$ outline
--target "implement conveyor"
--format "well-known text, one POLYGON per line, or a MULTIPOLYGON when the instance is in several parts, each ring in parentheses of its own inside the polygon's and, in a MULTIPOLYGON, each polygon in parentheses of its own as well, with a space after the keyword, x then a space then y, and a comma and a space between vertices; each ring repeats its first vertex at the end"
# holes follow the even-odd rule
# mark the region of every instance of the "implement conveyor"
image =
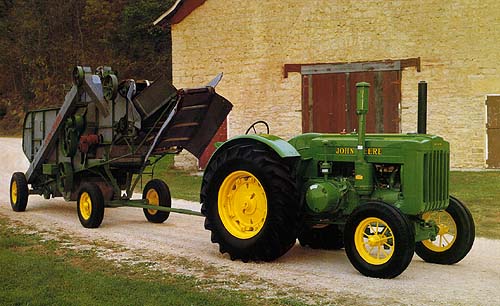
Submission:
POLYGON ((31 111, 26 114, 23 129, 23 150, 31 165, 25 174, 20 172, 14 173, 11 182, 11 206, 16 211, 25 211, 29 194, 39 194, 46 198, 61 197, 68 201, 77 201, 78 215, 83 227, 97 227, 101 224, 105 207, 129 206, 142 207, 148 220, 156 223, 165 221, 171 211, 194 214, 200 213, 171 208, 171 198, 167 183, 155 178, 146 184, 142 200, 131 200, 133 190, 146 173, 153 174, 154 165, 167 154, 179 154, 184 148, 199 159, 232 108, 232 104, 214 91, 221 75, 217 76, 208 86, 178 90, 163 77, 151 82, 145 80, 137 81, 129 79, 118 82, 116 74, 110 67, 100 67, 93 74, 91 68, 76 66, 73 72, 73 85, 61 107, 31 111))

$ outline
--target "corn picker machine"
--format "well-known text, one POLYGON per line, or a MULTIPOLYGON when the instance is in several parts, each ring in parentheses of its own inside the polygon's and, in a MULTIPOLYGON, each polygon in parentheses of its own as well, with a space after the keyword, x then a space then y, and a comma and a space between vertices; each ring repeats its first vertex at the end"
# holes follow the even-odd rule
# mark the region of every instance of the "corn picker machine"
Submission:
MULTIPOLYGON (((245 261, 271 261, 285 254, 298 240, 302 246, 325 249, 345 249, 347 256, 355 268, 367 277, 394 278, 407 268, 415 252, 425 261, 441 264, 455 264, 465 257, 473 245, 475 229, 471 214, 462 202, 449 195, 449 144, 439 136, 428 135, 419 126, 419 134, 366 134, 369 84, 360 82, 357 86, 358 130, 351 133, 329 134, 309 133, 297 136, 287 141, 270 134, 267 123, 259 121, 250 127, 245 135, 236 136, 219 145, 205 169, 200 194, 201 214, 205 216, 205 228, 211 232, 211 241, 219 244, 220 253, 228 253, 231 259, 245 261), (266 125, 267 133, 248 134, 260 124, 266 125)), ((79 219, 84 227, 99 227, 105 207, 128 206, 142 207, 149 222, 164 222, 171 212, 200 214, 192 211, 170 207, 170 193, 164 181, 153 179, 145 185, 142 200, 131 200, 132 192, 147 165, 152 165, 167 153, 179 153, 183 148, 199 157, 231 108, 231 104, 213 91, 218 78, 207 87, 180 91, 161 79, 153 83, 126 81, 119 84, 111 69, 106 68, 93 75, 88 68, 76 67, 74 74, 74 85, 61 109, 45 110, 28 113, 25 120, 23 148, 31 164, 27 173, 14 173, 11 182, 11 205, 16 212, 25 210, 29 193, 42 194, 47 198, 61 196, 68 200, 76 200, 79 219)), ((419 100, 426 101, 426 96, 419 86, 419 100)))

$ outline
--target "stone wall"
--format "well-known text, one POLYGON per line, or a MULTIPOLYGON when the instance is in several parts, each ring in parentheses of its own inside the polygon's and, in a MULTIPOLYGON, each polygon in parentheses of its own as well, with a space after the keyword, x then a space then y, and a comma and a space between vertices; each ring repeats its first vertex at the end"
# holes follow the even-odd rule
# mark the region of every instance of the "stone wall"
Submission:
POLYGON ((287 139, 301 132, 301 76, 293 72, 286 80, 283 76, 283 64, 288 63, 348 62, 421 57, 422 70, 419 74, 413 67, 402 71, 401 129, 403 133, 416 131, 417 83, 421 80, 428 81, 428 132, 444 136, 451 144, 453 168, 483 168, 485 161, 485 95, 500 93, 500 71, 497 66, 500 58, 500 2, 495 0, 475 1, 470 0, 452 1, 334 1, 272 0, 262 1, 208 0, 179 23, 172 26, 174 84, 178 87, 198 86, 206 83, 221 71, 226 74, 216 90, 235 104, 228 123, 229 137, 243 133, 250 124, 257 120, 267 120, 271 126, 271 133, 287 139))

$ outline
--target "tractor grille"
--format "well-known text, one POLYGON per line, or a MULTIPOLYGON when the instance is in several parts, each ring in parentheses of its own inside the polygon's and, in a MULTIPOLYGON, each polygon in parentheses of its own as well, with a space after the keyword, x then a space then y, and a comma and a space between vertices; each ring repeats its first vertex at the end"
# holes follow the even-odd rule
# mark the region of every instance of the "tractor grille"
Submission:
POLYGON ((447 206, 449 193, 448 189, 449 183, 448 181, 449 177, 449 151, 437 150, 424 154, 424 165, 423 188, 423 198, 426 211, 440 209, 447 206))

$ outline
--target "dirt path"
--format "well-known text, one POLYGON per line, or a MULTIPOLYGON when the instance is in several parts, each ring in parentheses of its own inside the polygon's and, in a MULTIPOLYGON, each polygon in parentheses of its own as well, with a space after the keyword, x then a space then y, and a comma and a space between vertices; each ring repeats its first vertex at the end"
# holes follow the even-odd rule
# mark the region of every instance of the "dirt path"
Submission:
MULTIPOLYGON (((222 275, 238 275, 238 279, 229 279, 228 282, 240 282, 240 287, 260 285, 259 290, 265 291, 268 286, 276 287, 301 294, 302 291, 317 294, 324 301, 346 295, 345 304, 400 304, 423 305, 435 304, 452 305, 500 305, 500 240, 492 240, 477 238, 472 250, 466 258, 458 264, 451 266, 443 266, 425 263, 416 256, 406 271, 396 279, 388 280, 373 279, 362 276, 352 267, 343 251, 319 251, 301 247, 297 245, 283 257, 273 263, 250 263, 234 262, 218 253, 218 246, 210 242, 210 233, 203 228, 203 218, 176 214, 172 214, 167 222, 159 225, 147 223, 140 209, 126 208, 106 209, 103 225, 99 229, 91 230, 82 227, 77 219, 75 204, 56 199, 46 200, 38 196, 30 196, 27 211, 23 213, 15 213, 10 209, 8 191, 11 174, 15 171, 26 171, 28 164, 22 152, 20 139, 0 138, 0 214, 9 217, 13 222, 18 221, 42 230, 65 233, 78 238, 111 242, 139 253, 158 257, 161 265, 170 265, 164 258, 180 258, 197 267, 192 275, 200 275, 199 271, 214 271, 211 276, 222 275)), ((199 204, 175 199, 174 206, 193 209, 198 209, 199 204)))

